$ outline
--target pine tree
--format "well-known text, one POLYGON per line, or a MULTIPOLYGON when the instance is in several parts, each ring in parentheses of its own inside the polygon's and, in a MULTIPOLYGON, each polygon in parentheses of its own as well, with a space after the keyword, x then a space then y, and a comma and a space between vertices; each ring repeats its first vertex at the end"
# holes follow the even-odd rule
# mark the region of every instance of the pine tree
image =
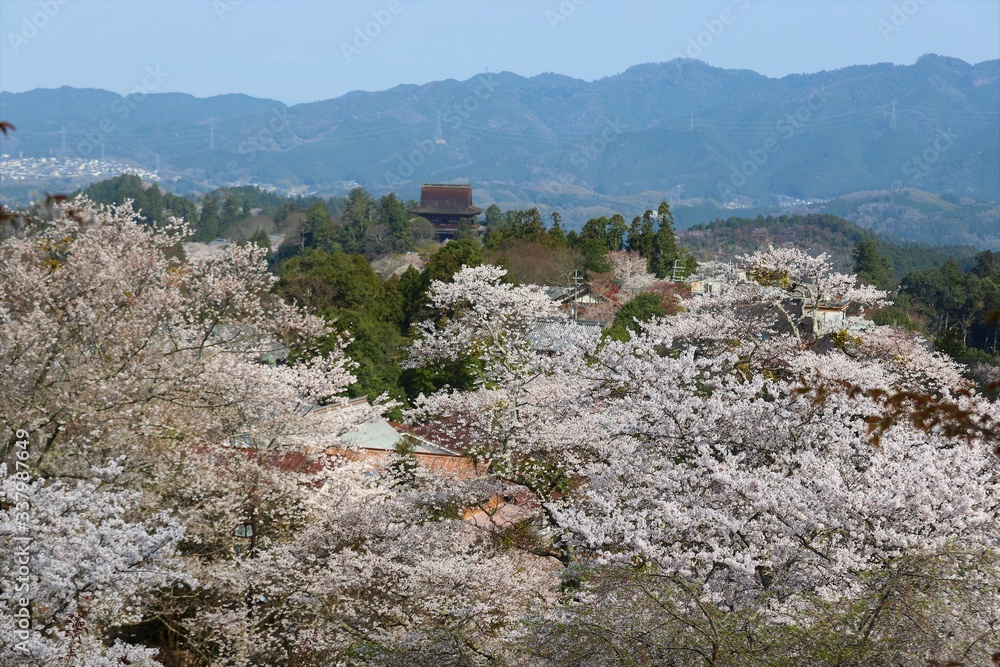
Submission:
POLYGON ((676 240, 673 224, 674 220, 668 204, 664 201, 658 206, 658 212, 660 219, 660 226, 653 238, 652 251, 650 258, 650 269, 660 280, 673 275, 674 262, 682 258, 676 240))

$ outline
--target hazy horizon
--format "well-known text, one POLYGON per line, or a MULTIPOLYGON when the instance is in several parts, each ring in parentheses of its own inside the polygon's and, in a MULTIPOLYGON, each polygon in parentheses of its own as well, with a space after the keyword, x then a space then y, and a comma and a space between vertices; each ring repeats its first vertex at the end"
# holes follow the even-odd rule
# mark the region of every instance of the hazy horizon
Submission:
POLYGON ((328 3, 213 0, 126 2, 122 0, 36 0, 0 2, 0 89, 10 92, 65 86, 102 89, 125 95, 131 92, 179 92, 201 97, 238 93, 292 104, 332 99, 353 91, 375 91, 448 79, 466 80, 484 71, 507 71, 527 78, 549 72, 589 81, 619 74, 632 66, 690 57, 724 69, 749 69, 771 78, 880 63, 910 65, 929 52, 975 64, 1000 58, 1000 4, 992 0, 966 0, 940 4, 926 0, 852 0, 809 2, 770 0, 723 0, 704 2, 501 1, 466 3, 426 0, 328 3))
MULTIPOLYGON (((277 101, 290 106, 301 104, 308 104, 325 101, 353 93, 375 93, 390 89, 361 89, 351 90, 331 98, 326 97, 309 100, 287 102, 272 96, 258 96, 238 91, 199 96, 182 90, 162 91, 154 91, 150 94, 158 93, 190 95, 198 100, 229 95, 245 95, 259 99, 268 99, 277 101)), ((66 85, 55 87, 38 87, 17 91, 0 88, 0 93, 18 94, 40 90, 55 90, 64 87, 80 90, 99 90, 124 95, 129 91, 121 92, 101 88, 66 85)), ((664 64, 672 61, 636 63, 619 72, 603 77, 590 78, 570 77, 590 83, 601 79, 617 76, 635 67, 664 64)), ((422 81, 401 83, 394 86, 422 86, 441 81, 452 80, 464 81, 474 79, 484 73, 480 72, 463 79, 433 79, 422 81)), ((850 65, 832 70, 819 70, 815 72, 803 72, 771 77, 758 72, 763 76, 773 79, 780 79, 788 76, 809 75, 824 71, 832 71, 849 67, 872 66, 887 63, 871 63, 859 65, 850 65)), ((508 74, 522 77, 527 79, 545 75, 570 76, 557 72, 544 72, 528 76, 520 73, 505 70, 491 74, 508 74)), ((955 58, 947 54, 927 53, 919 57, 934 56, 946 58, 955 58)), ((978 62, 967 62, 971 67, 999 59, 992 59, 978 62)), ((910 63, 888 63, 896 66, 910 66, 916 64, 916 60, 910 63)), ((722 68, 717 69, 750 69, 748 68, 722 68)), ((704 63, 711 67, 717 67, 709 63, 704 63)))

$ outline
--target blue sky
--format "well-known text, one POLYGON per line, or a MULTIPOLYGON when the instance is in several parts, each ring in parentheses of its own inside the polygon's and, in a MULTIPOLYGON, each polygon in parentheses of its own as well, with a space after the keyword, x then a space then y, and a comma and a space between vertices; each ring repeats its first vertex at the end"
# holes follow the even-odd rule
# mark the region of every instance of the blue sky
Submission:
POLYGON ((680 55, 697 57, 719 67, 751 69, 772 77, 879 62, 911 64, 923 53, 937 53, 975 62, 1000 58, 1000 1, 991 0, 743 0, 614 2, 597 0, 489 1, 382 0, 377 2, 233 0, 0 0, 0 90, 17 91, 64 85, 101 88, 124 94, 144 85, 146 92, 186 92, 200 97, 236 92, 292 103, 332 98, 353 90, 383 90, 402 83, 421 83, 448 78, 467 79, 489 67, 529 76, 550 71, 588 80, 614 75, 635 64, 664 61, 680 55), (150 91, 149 71, 159 72, 150 91))

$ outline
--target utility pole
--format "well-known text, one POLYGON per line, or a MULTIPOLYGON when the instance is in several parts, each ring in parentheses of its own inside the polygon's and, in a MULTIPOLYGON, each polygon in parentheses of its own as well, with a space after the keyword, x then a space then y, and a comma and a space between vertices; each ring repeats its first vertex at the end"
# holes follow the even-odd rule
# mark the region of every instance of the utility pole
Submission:
POLYGON ((437 124, 434 139, 436 144, 444 144, 443 133, 441 123, 441 113, 439 109, 437 116, 437 124))
POLYGON ((895 97, 892 101, 891 117, 890 124, 890 130, 896 130, 896 109, 895 111, 896 103, 895 97))
POLYGON ((578 270, 574 270, 573 281, 573 302, 571 312, 573 321, 578 319, 578 300, 579 290, 581 283, 582 276, 580 276, 578 270))
POLYGON ((212 120, 210 126, 210 139, 209 150, 215 150, 214 131, 214 120, 212 120))

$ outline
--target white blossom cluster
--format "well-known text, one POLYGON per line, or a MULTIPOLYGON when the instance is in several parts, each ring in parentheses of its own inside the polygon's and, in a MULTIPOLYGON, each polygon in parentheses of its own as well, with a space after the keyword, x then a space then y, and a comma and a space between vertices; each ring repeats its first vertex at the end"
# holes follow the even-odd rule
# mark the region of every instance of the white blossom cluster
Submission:
MULTIPOLYGON (((752 616, 756 633, 787 637, 832 629, 860 652, 891 649, 899 665, 951 655, 986 660, 1000 621, 998 554, 1000 543, 1000 471, 994 450, 1000 407, 970 392, 956 365, 921 345, 912 334, 884 326, 836 333, 822 339, 800 329, 802 313, 789 307, 791 298, 805 296, 806 303, 849 302, 866 308, 883 304, 885 293, 854 285, 853 277, 833 273, 825 257, 774 248, 741 259, 755 279, 734 282, 720 293, 689 299, 679 314, 648 324, 627 342, 605 341, 558 363, 510 365, 502 381, 467 392, 443 392, 422 402, 412 418, 471 433, 476 452, 497 474, 533 489, 542 503, 574 586, 586 581, 567 605, 550 614, 567 639, 558 645, 572 660, 547 653, 558 664, 577 664, 578 638, 594 626, 593 655, 612 656, 622 650, 654 651, 660 643, 676 647, 672 664, 690 664, 679 657, 689 649, 691 664, 744 664, 699 662, 714 647, 729 643, 733 652, 754 656, 753 637, 737 631, 724 633, 717 623, 752 616), (920 392, 988 427, 959 438, 941 426, 900 419, 873 441, 870 422, 887 408, 877 399, 895 392, 920 392), (649 621, 661 629, 635 640, 627 632, 632 623, 650 612, 650 605, 664 605, 649 621)), ((481 345, 481 306, 429 334, 481 345)), ((447 289, 450 301, 491 299, 501 283, 471 285, 458 280, 447 289)), ((774 651, 812 656, 819 650, 798 639, 774 651)), ((532 316, 534 305, 526 302, 519 322, 532 316)))
MULTIPOLYGON (((217 260, 195 265, 173 257, 184 227, 146 228, 129 206, 104 208, 79 199, 60 206, 53 219, 0 243, 0 428, 5 464, 0 480, 0 667, 20 665, 538 665, 834 665, 987 664, 1000 639, 1000 461, 996 453, 1000 405, 972 391, 958 367, 905 332, 875 325, 821 334, 804 325, 809 313, 826 303, 861 310, 882 305, 886 295, 833 272, 826 258, 775 248, 741 258, 748 280, 729 273, 726 289, 686 300, 677 315, 652 320, 624 342, 586 335, 535 287, 510 285, 497 267, 466 268, 429 289, 434 318, 420 325, 405 365, 435 369, 459 362, 473 379, 469 388, 448 387, 419 399, 406 416, 410 425, 465 450, 465 474, 439 474, 395 453, 387 466, 349 459, 336 437, 381 407, 344 407, 351 366, 340 348, 322 357, 307 352, 331 331, 322 320, 275 299, 263 254, 253 247, 232 246, 217 260), (541 350, 531 342, 539 325, 566 328, 559 345, 541 350), (269 365, 267 353, 288 347, 305 359, 269 365), (27 637, 19 615, 31 612, 27 637)), ((646 274, 627 257, 619 257, 619 279, 641 290, 646 274)))

